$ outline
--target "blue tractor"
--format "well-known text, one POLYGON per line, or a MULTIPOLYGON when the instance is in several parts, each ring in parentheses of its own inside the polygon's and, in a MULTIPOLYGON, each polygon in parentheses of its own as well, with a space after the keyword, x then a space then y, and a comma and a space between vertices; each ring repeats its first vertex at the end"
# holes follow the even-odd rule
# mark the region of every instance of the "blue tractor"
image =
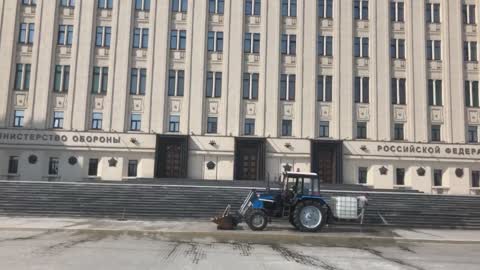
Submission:
POLYGON ((320 182, 317 174, 313 173, 287 172, 283 174, 282 188, 277 190, 269 189, 262 191, 252 190, 249 194, 236 215, 229 215, 230 208, 228 206, 222 217, 213 220, 220 228, 227 223, 234 227, 243 220, 246 222, 250 229, 257 231, 264 230, 270 221, 274 218, 288 218, 291 224, 300 231, 307 232, 316 232, 321 230, 324 225, 328 222, 332 214, 329 206, 320 195, 320 182))

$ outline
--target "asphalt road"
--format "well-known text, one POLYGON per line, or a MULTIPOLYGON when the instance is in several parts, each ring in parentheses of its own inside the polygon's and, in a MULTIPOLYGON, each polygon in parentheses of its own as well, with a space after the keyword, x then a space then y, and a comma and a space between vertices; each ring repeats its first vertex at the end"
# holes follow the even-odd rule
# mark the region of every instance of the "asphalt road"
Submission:
POLYGON ((463 269, 480 269, 480 245, 466 244, 407 244, 388 246, 370 246, 362 248, 288 245, 252 245, 245 243, 217 243, 207 239, 185 242, 163 239, 147 234, 136 234, 104 232, 85 232, 75 231, 57 232, 33 230, 0 230, 0 269, 19 270, 28 270, 113 269, 117 270, 130 269, 176 269, 226 269, 230 270, 267 269, 281 270, 286 269, 325 269, 329 270, 346 269, 463 269))

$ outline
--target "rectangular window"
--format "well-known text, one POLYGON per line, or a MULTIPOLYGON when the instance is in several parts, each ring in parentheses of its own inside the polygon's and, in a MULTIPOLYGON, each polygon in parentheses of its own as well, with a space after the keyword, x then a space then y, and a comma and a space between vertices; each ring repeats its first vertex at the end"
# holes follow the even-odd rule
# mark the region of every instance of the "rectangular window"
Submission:
POLYGON ((20 91, 25 91, 29 90, 30 83, 31 65, 29 64, 17 64, 16 67, 15 78, 15 82, 14 89, 20 91))
POLYGON ((93 177, 99 176, 98 175, 98 168, 99 160, 97 159, 89 159, 88 174, 88 176, 93 177))
POLYGON ((18 41, 20 44, 31 45, 32 45, 34 40, 35 28, 35 27, 34 23, 22 23, 20 24, 19 37, 18 41))
POLYGON ((110 48, 111 36, 111 27, 107 26, 98 26, 96 29, 96 44, 95 42, 96 47, 99 47, 110 48))
POLYGON ((292 120, 282 120, 282 136, 292 136, 292 120))
POLYGON ((60 25, 59 28, 58 33, 58 37, 57 44, 63 46, 71 46, 73 41, 73 25, 60 25))
POLYGON ((442 187, 443 185, 443 171, 441 170, 435 169, 433 175, 434 181, 433 186, 436 187, 442 187))
POLYGON ((36 6, 36 0, 22 0, 22 5, 29 6, 36 6))
POLYGON ((432 106, 443 106, 442 84, 442 80, 428 80, 428 89, 429 105, 432 106))
POLYGON ((390 5, 391 11, 391 20, 394 22, 404 22, 404 4, 403 2, 395 1, 391 1, 391 7, 390 5))
POLYGON ((391 42, 391 55, 392 59, 405 59, 405 40, 403 39, 392 39, 391 42))
POLYGON ((391 81, 391 94, 392 104, 397 105, 406 105, 406 79, 402 78, 393 78, 391 81))
POLYGON ((133 42, 133 48, 140 48, 145 49, 143 48, 148 48, 148 44, 149 30, 148 28, 136 28, 134 29, 133 42))
POLYGON ((360 167, 359 169, 358 167, 358 183, 362 185, 368 184, 367 183, 368 168, 364 167, 360 167))
POLYGON ((319 75, 317 78, 317 101, 322 102, 331 102, 332 100, 332 87, 333 77, 331 76, 327 76, 319 75))
POLYGON ((249 136, 251 136, 255 134, 255 119, 251 119, 247 118, 246 120, 245 118, 244 129, 244 135, 249 136))
POLYGON ((64 112, 56 111, 55 110, 53 117, 53 128, 56 129, 61 129, 63 128, 64 120, 64 112))
POLYGON ((150 11, 150 0, 135 0, 135 10, 140 11, 150 11))
POLYGON ((218 118, 216 117, 208 117, 207 120, 207 133, 210 134, 216 134, 217 132, 218 122, 218 118))
POLYGON ((224 14, 224 0, 209 0, 209 13, 212 14, 224 14))
POLYGON ((169 119, 169 132, 179 133, 180 123, 180 116, 175 115, 171 115, 169 119))
POLYGON ((480 171, 472 171, 472 178, 471 187, 474 188, 480 188, 480 171))
POLYGON ((427 3, 425 4, 426 12, 426 19, 427 23, 435 23, 437 24, 441 22, 440 9, 440 4, 438 3, 427 3))
POLYGON ((320 122, 319 131, 319 137, 322 138, 328 138, 330 136, 329 133, 329 122, 323 121, 320 122))
POLYGON ((208 33, 207 48, 209 52, 223 52, 223 32, 219 32, 209 31, 208 33))
POLYGON ((19 157, 15 156, 10 156, 8 166, 8 174, 11 175, 16 175, 18 174, 19 164, 19 157))
POLYGON ((92 124, 91 129, 94 130, 100 130, 102 129, 103 115, 103 114, 98 112, 94 112, 92 115, 92 124))
POLYGON ((434 142, 441 142, 441 126, 439 125, 432 125, 431 128, 431 132, 430 137, 431 135, 431 141, 434 142))
POLYGON ((297 15, 297 0, 282 0, 282 5, 281 10, 282 16, 296 17, 297 15))
POLYGON ((333 37, 331 36, 318 36, 317 46, 318 56, 333 56, 333 37))
POLYGON ((399 186, 404 186, 405 184, 405 169, 401 168, 397 168, 396 171, 396 185, 399 186))
POLYGON ((296 53, 296 35, 292 35, 284 34, 282 35, 281 48, 281 53, 285 55, 295 55, 296 53))
POLYGON ((187 12, 188 8, 188 0, 171 0, 172 6, 171 4, 171 8, 172 12, 185 13, 187 12))
POLYGON ((58 175, 59 171, 59 158, 53 157, 52 156, 49 160, 48 175, 54 176, 58 175))
POLYGON ((94 67, 93 76, 92 89, 92 93, 95 94, 105 94, 107 93, 108 83, 108 71, 109 73, 108 67, 94 67))
POLYGON ((243 99, 252 100, 257 100, 258 98, 259 84, 259 74, 257 73, 244 73, 243 84, 243 99))
POLYGON ((184 71, 182 70, 171 70, 169 71, 168 90, 168 96, 183 96, 184 94, 184 71))
POLYGON ((69 86, 70 68, 71 67, 66 65, 64 66, 60 65, 56 65, 55 69, 54 80, 54 92, 68 92, 69 86))
POLYGON ((464 82, 465 94, 465 98, 466 106, 476 108, 480 107, 479 98, 479 82, 477 81, 466 81, 464 82))
POLYGON ((441 61, 442 60, 442 56, 441 41, 439 40, 428 40, 427 43, 427 60, 441 61))
POLYGON ((260 16, 261 14, 261 0, 245 0, 245 15, 248 16, 260 16))
POLYGON ((355 103, 361 103, 368 104, 369 102, 369 78, 367 77, 355 77, 354 85, 355 97, 355 103))
POLYGON ((146 73, 147 73, 146 69, 142 68, 138 69, 136 68, 132 68, 131 70, 130 83, 130 94, 133 95, 145 95, 146 89, 146 73))
POLYGON ((24 110, 15 110, 14 113, 14 118, 13 127, 17 127, 19 128, 24 127, 24 110))
POLYGON ((97 5, 98 9, 112 9, 113 7, 113 0, 97 0, 97 5))
POLYGON ((63 7, 70 8, 74 8, 75 4, 75 0, 60 0, 60 6, 63 7))
POLYGON ((464 4, 462 8, 463 18, 463 23, 469 25, 475 25, 476 23, 476 5, 472 4, 468 5, 469 4, 464 4))
POLYGON ((244 52, 246 53, 250 53, 259 54, 260 52, 260 33, 245 33, 244 42, 244 52))
POLYGON ((129 160, 128 163, 128 169, 127 176, 130 177, 137 177, 138 173, 137 171, 138 169, 138 160, 129 160))
POLYGON ((367 37, 355 37, 354 40, 354 56, 360 58, 368 58, 369 56, 369 38, 367 37))
POLYGON ((469 143, 478 143, 478 126, 468 126, 467 136, 468 142, 469 143))
POLYGON ((400 123, 395 123, 394 126, 394 140, 399 141, 403 141, 404 139, 404 124, 400 123))
POLYGON ((184 30, 171 30, 170 35, 170 49, 173 50, 185 50, 186 48, 186 31, 184 30))
POLYGON ((477 42, 472 41, 466 42, 468 41, 464 42, 464 61, 469 62, 476 62, 478 61, 478 57, 477 53, 478 51, 477 42))
POLYGON ((368 20, 369 14, 368 0, 354 0, 354 19, 359 20, 368 20))
POLYGON ((320 18, 324 18, 331 19, 333 16, 333 0, 317 0, 318 8, 318 15, 320 18))
POLYGON ((133 113, 132 113, 130 117, 130 131, 140 131, 141 129, 141 118, 142 118, 141 114, 133 113))
POLYGON ((280 100, 285 101, 293 101, 295 100, 296 82, 296 75, 291 75, 283 74, 281 75, 280 90, 280 100))
POLYGON ((209 72, 207 73, 206 92, 206 97, 211 98, 217 98, 221 97, 222 87, 222 73, 220 72, 209 72))
POLYGON ((365 122, 357 122, 357 134, 356 138, 359 139, 367 139, 367 123, 365 122))

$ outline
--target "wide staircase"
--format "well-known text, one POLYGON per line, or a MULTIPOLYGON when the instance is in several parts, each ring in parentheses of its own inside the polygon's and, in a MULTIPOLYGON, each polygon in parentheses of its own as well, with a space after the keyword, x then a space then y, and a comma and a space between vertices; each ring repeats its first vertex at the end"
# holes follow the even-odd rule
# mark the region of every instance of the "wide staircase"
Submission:
MULTIPOLYGON (((141 182, 111 183, 90 182, 85 183, 32 182, 22 181, 0 181, 0 215, 7 216, 75 217, 87 217, 121 219, 166 219, 185 218, 206 220, 222 212, 227 204, 231 204, 234 209, 238 209, 251 188, 263 189, 266 183, 248 182, 240 182, 172 181, 141 181, 141 182)), ((370 225, 408 227, 416 227, 480 229, 480 198, 471 196, 426 195, 418 192, 401 192, 386 190, 373 190, 361 187, 342 185, 328 185, 323 187, 323 195, 328 201, 333 196, 348 196, 367 195, 369 201, 365 217, 365 224, 370 225)))

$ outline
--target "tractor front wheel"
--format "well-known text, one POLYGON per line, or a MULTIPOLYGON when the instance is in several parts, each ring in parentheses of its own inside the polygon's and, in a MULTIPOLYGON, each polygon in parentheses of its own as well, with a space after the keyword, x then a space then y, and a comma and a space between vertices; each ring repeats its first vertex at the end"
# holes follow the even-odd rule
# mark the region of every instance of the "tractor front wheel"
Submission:
POLYGON ((293 215, 293 221, 296 228, 303 232, 315 232, 320 231, 323 226, 326 222, 326 214, 327 212, 324 206, 318 202, 314 201, 305 201, 296 206, 293 215))
POLYGON ((258 210, 254 210, 249 213, 248 214, 245 221, 251 230, 256 231, 260 231, 264 230, 267 225, 268 221, 267 215, 266 215, 264 211, 258 210))

